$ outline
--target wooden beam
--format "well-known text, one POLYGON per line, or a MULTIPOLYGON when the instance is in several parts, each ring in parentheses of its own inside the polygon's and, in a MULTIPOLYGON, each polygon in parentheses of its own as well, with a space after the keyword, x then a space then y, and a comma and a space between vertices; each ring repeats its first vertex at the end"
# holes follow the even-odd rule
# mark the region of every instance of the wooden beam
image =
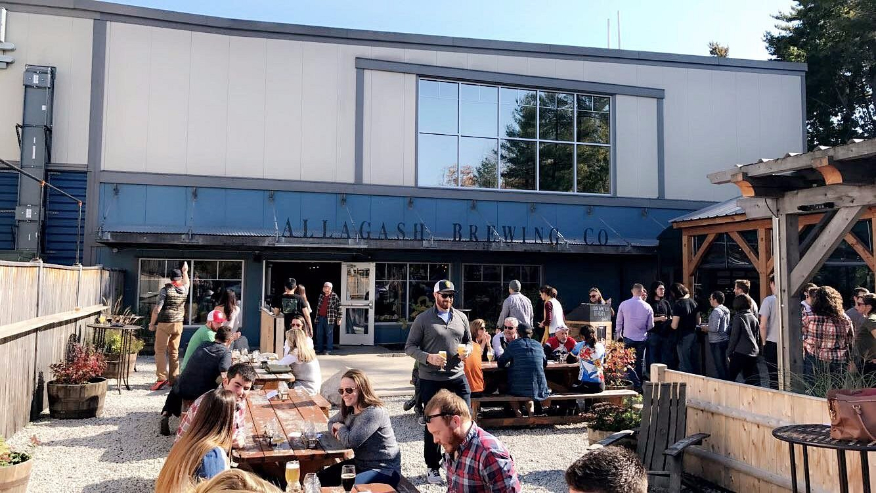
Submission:
MULTIPOLYGON (((819 220, 805 238, 801 241, 799 249, 801 255, 804 255, 819 236, 829 222, 836 214, 838 210, 832 210, 822 214, 819 220)), ((801 224, 799 226, 799 231, 802 231, 805 225, 801 224)))
POLYGON ((691 273, 696 270, 704 257, 707 251, 710 247, 717 237, 717 233, 712 233, 707 236, 703 243, 700 247, 691 261, 691 268, 690 266, 691 273))
POLYGON ((802 341, 800 337, 802 323, 801 316, 801 306, 794 290, 789 289, 789 273, 799 264, 799 239, 798 224, 799 216, 792 214, 780 214, 774 221, 773 233, 774 257, 777 303, 780 315, 779 334, 780 341, 778 359, 780 389, 785 390, 790 388, 792 374, 802 374, 803 367, 802 358, 802 341))
POLYGON ((741 198, 737 200, 737 204, 745 213, 747 218, 752 219, 770 219, 778 214, 778 207, 776 199, 757 197, 751 197, 747 198, 741 198))
POLYGON ((758 261, 757 268, 759 276, 760 286, 760 301, 772 294, 769 287, 769 263, 772 259, 771 242, 771 231, 765 228, 761 228, 757 230, 758 240, 758 261))
POLYGON ((760 261, 758 257, 745 240, 739 233, 734 231, 735 232, 728 232, 728 234, 739 246, 743 251, 750 261, 756 269, 760 261))
POLYGON ((730 223, 707 226, 703 226, 683 229, 687 234, 696 235, 701 235, 713 233, 728 233, 731 231, 752 231, 757 229, 760 227, 767 227, 771 225, 771 220, 750 220, 731 224, 730 223))
POLYGON ((823 204, 832 204, 832 208, 848 207, 864 209, 871 204, 876 194, 876 185, 855 185, 839 184, 794 191, 786 193, 784 197, 778 200, 780 210, 785 213, 798 214, 812 211, 811 207, 823 204))
POLYGON ((682 240, 682 252, 683 284, 690 289, 693 290, 693 272, 691 268, 692 262, 693 241, 694 237, 691 235, 683 233, 682 240))
POLYGON ((843 177, 839 170, 833 165, 833 159, 829 156, 812 159, 813 166, 822 176, 826 185, 843 184, 843 177))
POLYGON ((710 226, 727 223, 734 223, 747 220, 748 219, 745 214, 735 214, 735 215, 712 218, 706 218, 687 221, 682 221, 673 223, 673 228, 678 229, 702 226, 710 226))
POLYGON ((864 205, 855 207, 842 207, 825 227, 813 245, 800 260, 798 264, 790 271, 788 288, 790 292, 795 293, 816 274, 818 270, 843 239, 851 230, 866 208, 864 205))
POLYGON ((853 248, 869 267, 871 271, 876 272, 876 258, 858 238, 852 231, 845 235, 844 240, 853 248))

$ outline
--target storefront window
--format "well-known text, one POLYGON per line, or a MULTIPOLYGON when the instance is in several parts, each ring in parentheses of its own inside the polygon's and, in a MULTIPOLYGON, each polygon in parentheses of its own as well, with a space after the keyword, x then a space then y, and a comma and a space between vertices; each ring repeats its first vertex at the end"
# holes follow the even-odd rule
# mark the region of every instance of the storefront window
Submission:
POLYGON ((418 130, 418 185, 429 187, 455 187, 608 194, 610 190, 611 131, 611 98, 607 96, 556 92, 504 87, 490 85, 421 79, 419 83, 418 130))
MULTIPOLYGON (((227 289, 234 291, 240 301, 242 297, 243 262, 234 260, 230 261, 220 260, 188 260, 191 287, 189 291, 189 302, 185 308, 184 324, 189 325, 199 325, 205 323, 209 312, 218 302, 223 291, 227 289)), ((140 259, 140 269, 138 283, 138 314, 148 317, 157 302, 160 289, 169 281, 170 272, 182 265, 183 259, 140 259)))
POLYGON ((377 263, 376 268, 377 274, 376 287, 378 295, 375 307, 375 322, 399 322, 403 320, 412 321, 418 315, 433 305, 432 293, 435 282, 449 278, 449 264, 407 263, 377 263))
POLYGON ((541 277, 541 266, 495 265, 466 264, 463 268, 462 305, 465 309, 471 310, 470 319, 480 318, 484 319, 488 327, 494 327, 501 311, 501 307, 504 300, 508 295, 508 284, 515 279, 520 281, 522 287, 521 292, 532 300, 534 308, 538 306, 539 297, 538 293, 541 277))

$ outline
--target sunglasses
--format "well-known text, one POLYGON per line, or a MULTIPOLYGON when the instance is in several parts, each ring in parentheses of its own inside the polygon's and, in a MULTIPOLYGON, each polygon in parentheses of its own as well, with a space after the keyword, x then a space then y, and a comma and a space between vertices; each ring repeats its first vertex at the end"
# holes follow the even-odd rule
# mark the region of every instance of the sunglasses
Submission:
POLYGON ((339 388, 338 391, 339 395, 352 394, 357 390, 355 388, 339 388))
POLYGON ((445 413, 443 412, 438 414, 432 415, 428 415, 424 416, 424 422, 426 423, 430 423, 433 418, 444 417, 449 417, 454 415, 450 413, 445 413))
POLYGON ((594 294, 589 295, 590 298, 597 298, 598 296, 594 294))
POLYGON ((303 324, 299 323, 290 323, 290 326, 293 327, 303 327, 303 324))
POLYGON ((438 293, 442 298, 447 299, 453 299, 455 295, 454 293, 438 293))
POLYGON ((517 329, 513 326, 506 326, 508 325, 504 326, 504 329, 509 330, 513 330, 517 329))

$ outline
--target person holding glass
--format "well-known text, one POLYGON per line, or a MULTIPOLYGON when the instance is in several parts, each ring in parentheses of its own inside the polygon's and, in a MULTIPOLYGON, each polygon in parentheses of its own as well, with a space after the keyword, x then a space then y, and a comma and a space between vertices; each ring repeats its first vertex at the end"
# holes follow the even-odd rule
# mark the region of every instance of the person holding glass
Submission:
POLYGON ((322 486, 336 486, 341 485, 346 466, 349 475, 350 468, 354 466, 355 477, 354 484, 381 483, 396 487, 401 479, 401 461, 400 450, 390 420, 388 412, 372 389, 370 381, 365 373, 357 369, 350 369, 343 374, 338 391, 342 397, 341 410, 329 419, 328 427, 333 436, 345 447, 353 449, 355 458, 331 466, 319 472, 318 477, 322 486))

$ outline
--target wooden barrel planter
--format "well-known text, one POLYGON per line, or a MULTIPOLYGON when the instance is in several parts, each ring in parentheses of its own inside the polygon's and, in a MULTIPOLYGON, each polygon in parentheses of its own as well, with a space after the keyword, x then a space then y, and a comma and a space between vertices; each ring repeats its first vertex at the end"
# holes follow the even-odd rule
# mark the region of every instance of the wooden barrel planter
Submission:
POLYGON ((65 384, 59 384, 52 382, 46 384, 49 401, 50 417, 57 419, 77 419, 92 418, 102 414, 107 386, 107 378, 98 377, 87 383, 79 385, 65 384))
MULTIPOLYGON (((587 431, 588 441, 589 445, 593 445, 617 432, 612 431, 596 430, 588 426, 587 431)), ((637 437, 634 435, 630 435, 615 444, 621 446, 635 450, 637 445, 637 437)))
POLYGON ((32 458, 24 462, 9 466, 0 467, 0 493, 26 493, 31 472, 32 458))
MULTIPOLYGON (((119 355, 109 355, 106 360, 107 366, 105 371, 103 372, 102 377, 109 379, 114 379, 118 377, 118 366, 120 361, 118 358, 119 355)), ((127 375, 124 377, 128 377, 135 367, 137 358, 137 354, 128 354, 128 360, 127 375)))

